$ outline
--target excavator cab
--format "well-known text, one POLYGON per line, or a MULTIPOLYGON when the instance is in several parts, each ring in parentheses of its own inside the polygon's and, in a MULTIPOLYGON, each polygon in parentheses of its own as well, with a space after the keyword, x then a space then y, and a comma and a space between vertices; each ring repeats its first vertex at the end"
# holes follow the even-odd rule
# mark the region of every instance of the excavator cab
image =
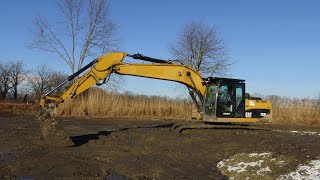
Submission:
POLYGON ((245 118, 245 85, 244 80, 238 79, 224 78, 214 77, 206 78, 207 88, 206 88, 204 104, 203 110, 204 119, 209 120, 214 120, 214 121, 218 118, 245 118))

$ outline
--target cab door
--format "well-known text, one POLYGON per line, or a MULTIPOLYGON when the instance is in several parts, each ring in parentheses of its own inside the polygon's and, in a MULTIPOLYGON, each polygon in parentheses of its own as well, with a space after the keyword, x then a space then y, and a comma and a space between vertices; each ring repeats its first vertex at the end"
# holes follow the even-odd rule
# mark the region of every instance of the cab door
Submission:
POLYGON ((235 117, 237 118, 241 118, 245 117, 245 84, 243 83, 237 83, 235 86, 235 95, 236 93, 235 100, 235 117))
POLYGON ((203 113, 204 116, 203 116, 205 120, 212 120, 216 119, 216 115, 217 99, 219 83, 217 82, 211 82, 213 83, 208 83, 207 85, 204 102, 203 113))

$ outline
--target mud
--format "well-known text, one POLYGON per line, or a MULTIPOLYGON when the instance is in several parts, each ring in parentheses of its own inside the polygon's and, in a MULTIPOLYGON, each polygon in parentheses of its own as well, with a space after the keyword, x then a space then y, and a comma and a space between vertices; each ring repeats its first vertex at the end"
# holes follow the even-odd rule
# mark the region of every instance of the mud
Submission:
POLYGON ((73 146, 59 147, 48 146, 48 142, 42 137, 39 122, 34 115, 20 114, 14 114, 6 112, 0 112, 0 179, 50 179, 54 178, 69 179, 208 179, 228 179, 236 175, 232 170, 236 169, 244 172, 241 177, 251 177, 252 179, 265 177, 271 180, 296 170, 299 165, 308 163, 318 159, 320 155, 320 126, 296 126, 269 124, 257 124, 249 126, 243 125, 234 128, 196 129, 184 129, 180 133, 172 127, 176 124, 185 124, 185 122, 159 121, 124 119, 92 119, 58 118, 57 120, 70 136, 73 146), (233 164, 240 164, 242 169, 233 167, 233 164), (253 167, 252 164, 260 164, 261 168, 253 167))
POLYGON ((43 139, 47 142, 47 145, 55 147, 64 147, 73 146, 75 145, 71 138, 70 137, 64 130, 62 126, 56 121, 54 117, 48 116, 38 116, 37 118, 39 122, 41 133, 42 131, 42 135, 43 139))

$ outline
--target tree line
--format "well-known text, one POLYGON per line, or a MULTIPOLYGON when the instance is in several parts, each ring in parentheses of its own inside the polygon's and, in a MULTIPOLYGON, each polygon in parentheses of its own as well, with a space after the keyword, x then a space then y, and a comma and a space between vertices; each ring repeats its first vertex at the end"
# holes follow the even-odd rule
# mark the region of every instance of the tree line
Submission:
POLYGON ((17 101, 32 101, 40 99, 41 96, 51 90, 67 78, 66 74, 60 71, 53 70, 44 65, 40 66, 34 70, 28 69, 25 64, 21 61, 9 61, 7 62, 0 62, 0 91, 1 95, 0 98, 1 100, 10 101, 12 100, 17 101))

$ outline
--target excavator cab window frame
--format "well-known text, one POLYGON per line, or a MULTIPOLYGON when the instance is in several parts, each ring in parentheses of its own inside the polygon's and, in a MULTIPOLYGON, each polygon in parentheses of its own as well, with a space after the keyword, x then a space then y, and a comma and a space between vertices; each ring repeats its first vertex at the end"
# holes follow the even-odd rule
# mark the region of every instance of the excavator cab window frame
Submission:
POLYGON ((220 84, 218 80, 217 82, 207 82, 206 89, 203 106, 204 106, 203 108, 204 112, 203 112, 205 116, 209 116, 211 118, 216 118, 217 108, 218 93, 220 84))
POLYGON ((221 80, 220 83, 220 88, 223 86, 227 87, 228 94, 228 98, 229 98, 227 102, 220 102, 218 99, 216 109, 217 115, 215 115, 219 118, 226 118, 224 117, 233 118, 241 118, 245 116, 245 83, 241 81, 235 80, 231 80, 225 81, 221 80), (237 94, 237 89, 242 91, 241 92, 241 97, 237 97, 239 96, 239 91, 237 94))
POLYGON ((208 78, 207 85, 207 90, 205 93, 205 100, 203 110, 204 108, 204 115, 209 117, 212 118, 240 118, 245 116, 245 85, 244 80, 239 79, 223 78, 208 78), (217 86, 215 94, 214 109, 214 113, 209 114, 208 111, 209 98, 213 98, 212 97, 208 97, 209 92, 208 92, 212 87, 213 85, 217 86), (228 94, 226 94, 228 97, 227 101, 223 102, 219 101, 219 99, 221 96, 222 90, 226 90, 228 94), (237 99, 237 93, 236 89, 239 88, 242 90, 240 103, 237 99), (227 88, 222 88, 222 87, 226 87, 227 88), (231 89, 232 91, 229 90, 231 89))
POLYGON ((235 117, 238 118, 244 118, 245 116, 245 101, 246 97, 245 96, 246 92, 245 90, 246 86, 245 88, 245 83, 243 82, 238 82, 236 83, 235 84, 235 117), (242 98, 238 100, 236 99, 240 97, 237 97, 237 88, 239 88, 242 90, 241 97, 242 98), (237 105, 237 101, 241 101, 238 103, 237 105), (236 87, 238 86, 236 85, 240 85, 241 86, 236 87))

